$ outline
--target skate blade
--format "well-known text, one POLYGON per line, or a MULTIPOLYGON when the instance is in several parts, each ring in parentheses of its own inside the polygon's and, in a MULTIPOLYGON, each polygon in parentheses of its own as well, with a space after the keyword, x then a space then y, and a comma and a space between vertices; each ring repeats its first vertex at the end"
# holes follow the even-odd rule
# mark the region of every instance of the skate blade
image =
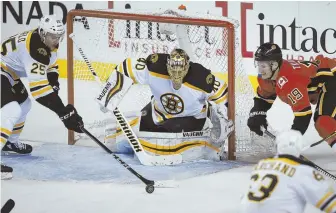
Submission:
POLYGON ((7 156, 10 155, 18 155, 22 156, 31 155, 31 153, 26 153, 22 154, 12 151, 1 151, 1 155, 7 156))

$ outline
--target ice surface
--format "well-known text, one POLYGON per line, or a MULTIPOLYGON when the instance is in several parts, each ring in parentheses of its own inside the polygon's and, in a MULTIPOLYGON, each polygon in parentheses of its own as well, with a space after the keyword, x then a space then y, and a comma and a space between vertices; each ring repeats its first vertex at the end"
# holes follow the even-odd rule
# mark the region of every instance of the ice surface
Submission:
MULTIPOLYGON (((150 195, 145 192, 144 185, 100 148, 92 146, 92 141, 81 142, 77 144, 85 146, 67 146, 67 133, 61 121, 52 113, 34 102, 32 110, 28 116, 22 138, 28 139, 34 147, 33 154, 25 156, 2 156, 1 160, 14 168, 14 179, 7 181, 1 181, 1 207, 10 197, 17 203, 11 213, 111 213, 190 213, 230 213, 238 212, 239 202, 248 185, 249 176, 252 166, 237 162, 213 162, 205 161, 169 167, 146 167, 139 165, 138 161, 129 156, 121 155, 123 159, 146 178, 158 180, 176 179, 179 184, 179 188, 157 189, 150 195), (45 121, 41 124, 42 116, 45 121)), ((335 175, 336 167, 335 154, 325 142, 318 146, 307 150, 303 155, 335 175)), ((289 107, 277 100, 272 108, 268 113, 268 121, 274 130, 279 131, 290 128, 293 117, 289 107)), ((311 123, 309 129, 304 137, 307 145, 320 139, 311 123)), ((77 93, 83 96, 88 95, 88 103, 80 105, 79 110, 84 113, 98 109, 89 103, 93 99, 86 93, 77 93)), ((305 213, 314 213, 319 211, 308 205, 305 213)), ((66 88, 63 84, 60 93, 64 101, 66 96, 66 88)))
MULTIPOLYGON (((4 163, 13 167, 15 171, 15 179, 23 179, 47 181, 77 181, 98 182, 121 183, 140 183, 140 181, 114 159, 112 155, 106 153, 103 149, 96 147, 70 146, 62 144, 43 144, 35 147, 31 155, 22 156, 16 155, 5 155, 1 157, 4 163)), ((119 155, 123 160, 142 175, 148 179, 161 180, 170 180, 174 179, 179 180, 218 172, 229 169, 238 167, 246 164, 239 162, 230 161, 226 162, 203 161, 186 163, 173 166, 164 166, 150 167, 141 165, 137 159, 130 155, 119 155)))
MULTIPOLYGON (((205 213, 230 213, 238 212, 240 199, 247 187, 252 165, 243 165, 238 162, 223 162, 211 163, 207 161, 170 167, 143 167, 133 158, 123 155, 124 160, 146 177, 161 180, 172 178, 176 178, 179 185, 179 188, 157 188, 154 193, 149 195, 145 192, 144 185, 138 181, 126 170, 115 162, 112 157, 99 148, 70 146, 54 144, 36 146, 32 155, 23 157, 13 156, 2 156, 2 160, 14 167, 14 179, 7 181, 1 181, 1 206, 11 197, 16 203, 13 213, 87 213, 97 212, 102 213, 116 212, 121 213, 132 213, 136 212, 147 213, 205 213)), ((336 174, 335 155, 327 145, 323 144, 304 152, 307 157, 323 167, 327 165, 331 173, 336 174)), ((320 212, 308 204, 305 213, 311 213, 320 212)))

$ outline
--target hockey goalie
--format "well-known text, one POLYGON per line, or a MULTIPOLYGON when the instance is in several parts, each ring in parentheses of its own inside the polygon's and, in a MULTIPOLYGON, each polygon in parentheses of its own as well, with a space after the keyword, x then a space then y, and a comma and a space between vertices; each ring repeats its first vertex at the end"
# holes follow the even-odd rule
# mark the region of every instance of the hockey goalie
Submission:
MULTIPOLYGON (((213 75, 210 70, 190 59, 192 52, 186 37, 186 26, 175 25, 180 47, 172 50, 170 54, 159 53, 150 55, 146 58, 128 58, 118 65, 109 77, 99 94, 97 100, 99 104, 110 111, 114 111, 132 84, 141 84, 148 85, 152 94, 151 100, 140 112, 128 113, 125 116, 133 131, 138 138, 143 148, 149 155, 156 156, 182 155, 183 161, 203 159, 219 160, 224 154, 224 142, 233 130, 233 123, 227 117, 227 84, 213 75)), ((116 122, 106 126, 105 137, 105 144, 113 151, 117 153, 133 153, 134 150, 116 122)), ((171 33, 171 29, 165 30, 171 33)))

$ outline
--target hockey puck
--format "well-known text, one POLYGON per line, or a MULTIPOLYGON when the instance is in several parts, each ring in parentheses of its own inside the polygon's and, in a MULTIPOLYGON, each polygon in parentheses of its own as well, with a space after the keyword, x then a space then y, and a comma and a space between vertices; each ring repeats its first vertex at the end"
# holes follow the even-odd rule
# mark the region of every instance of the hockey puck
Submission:
POLYGON ((4 205, 1 209, 1 213, 8 213, 14 208, 15 204, 14 200, 10 199, 4 204, 4 205))
POLYGON ((147 185, 146 188, 146 192, 150 194, 153 193, 155 188, 154 189, 154 185, 147 185))

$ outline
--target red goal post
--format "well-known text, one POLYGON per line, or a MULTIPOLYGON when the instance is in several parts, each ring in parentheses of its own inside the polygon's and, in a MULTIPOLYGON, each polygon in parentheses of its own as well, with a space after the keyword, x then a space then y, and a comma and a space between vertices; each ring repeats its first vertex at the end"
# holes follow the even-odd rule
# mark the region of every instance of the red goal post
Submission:
MULTIPOLYGON (((110 29, 112 20, 125 20, 145 22, 170 23, 173 24, 181 24, 193 26, 202 26, 219 28, 226 31, 227 33, 225 37, 227 43, 226 52, 227 73, 228 89, 228 102, 229 100, 228 116, 235 124, 236 118, 236 91, 235 78, 236 60, 235 56, 237 51, 235 25, 229 21, 201 18, 179 17, 171 17, 155 15, 124 13, 119 12, 91 10, 72 10, 68 12, 67 19, 67 66, 68 100, 68 104, 73 104, 78 107, 75 102, 76 91, 74 87, 75 78, 74 76, 75 70, 74 65, 75 67, 74 51, 76 51, 72 39, 68 36, 74 32, 74 17, 83 17, 99 19, 104 19, 109 21, 110 29)), ((232 160, 236 160, 236 134, 231 134, 228 141, 228 159, 232 160)), ((68 139, 68 144, 75 144, 75 133, 69 130, 68 139)), ((112 30, 115 31, 119 29, 113 28, 112 24, 112 30)), ((85 34, 77 36, 86 36, 85 34)), ((85 120, 84 115, 82 115, 85 120)))

